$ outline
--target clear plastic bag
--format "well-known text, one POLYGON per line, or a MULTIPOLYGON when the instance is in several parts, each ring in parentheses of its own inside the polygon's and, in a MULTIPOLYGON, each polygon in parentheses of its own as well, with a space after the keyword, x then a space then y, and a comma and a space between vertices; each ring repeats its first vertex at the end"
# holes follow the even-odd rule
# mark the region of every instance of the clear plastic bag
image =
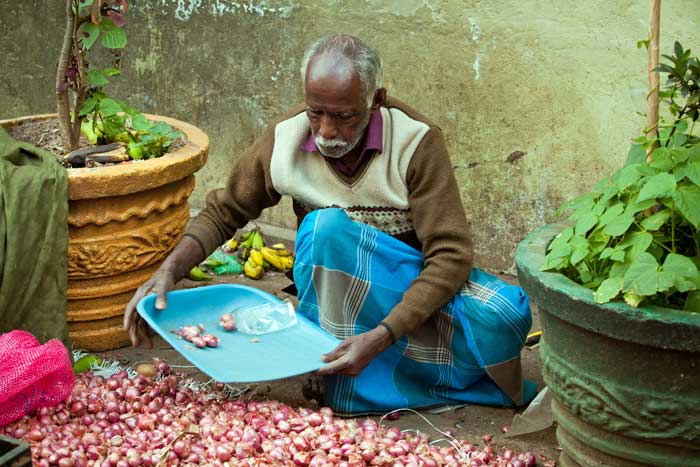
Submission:
POLYGON ((237 330, 245 334, 256 335, 260 335, 267 334, 288 328, 296 324, 297 322, 296 312, 293 305, 288 299, 284 301, 276 303, 267 303, 260 305, 238 309, 233 312, 237 330))

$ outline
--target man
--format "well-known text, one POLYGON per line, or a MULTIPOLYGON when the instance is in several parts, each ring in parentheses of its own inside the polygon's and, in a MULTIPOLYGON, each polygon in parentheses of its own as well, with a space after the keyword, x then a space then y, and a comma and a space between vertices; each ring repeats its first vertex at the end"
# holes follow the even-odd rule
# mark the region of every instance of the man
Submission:
POLYGON ((520 290, 472 268, 473 252, 469 228, 441 130, 405 104, 388 97, 380 82, 381 68, 378 54, 359 39, 349 36, 330 36, 313 43, 304 55, 301 70, 306 102, 271 124, 264 133, 239 159, 224 188, 210 192, 205 209, 193 221, 183 239, 150 280, 139 289, 126 309, 124 324, 135 346, 149 339, 147 327, 134 310, 137 302, 149 292, 157 293, 156 308, 166 307, 166 291, 241 227, 286 195, 292 196, 299 226, 293 279, 299 292, 299 311, 344 342, 323 358, 328 363, 317 372, 325 377, 327 402, 340 413, 364 413, 408 406, 417 407, 458 401, 505 405, 525 403, 534 393, 522 385, 518 355, 531 323, 527 298, 520 290))

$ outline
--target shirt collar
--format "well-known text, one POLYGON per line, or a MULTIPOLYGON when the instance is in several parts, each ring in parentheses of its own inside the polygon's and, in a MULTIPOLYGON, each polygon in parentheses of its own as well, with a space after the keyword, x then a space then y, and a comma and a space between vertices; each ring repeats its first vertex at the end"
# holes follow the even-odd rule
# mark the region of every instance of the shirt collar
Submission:
MULTIPOLYGON (((383 148, 383 119, 381 110, 372 112, 368 126, 365 141, 363 148, 363 152, 369 150, 376 150, 381 152, 383 148)), ((310 132, 308 137, 301 147, 301 149, 307 152, 318 152, 312 132, 310 132)))

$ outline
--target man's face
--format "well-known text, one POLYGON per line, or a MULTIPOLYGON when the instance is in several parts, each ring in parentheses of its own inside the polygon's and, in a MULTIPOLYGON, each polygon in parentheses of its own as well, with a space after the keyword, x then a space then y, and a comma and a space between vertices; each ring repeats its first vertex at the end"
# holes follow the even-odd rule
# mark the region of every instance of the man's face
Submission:
POLYGON ((356 147, 362 139, 370 118, 371 110, 368 106, 359 77, 347 60, 320 55, 311 60, 307 69, 305 89, 306 112, 317 147, 324 156, 335 158, 342 157, 356 147))

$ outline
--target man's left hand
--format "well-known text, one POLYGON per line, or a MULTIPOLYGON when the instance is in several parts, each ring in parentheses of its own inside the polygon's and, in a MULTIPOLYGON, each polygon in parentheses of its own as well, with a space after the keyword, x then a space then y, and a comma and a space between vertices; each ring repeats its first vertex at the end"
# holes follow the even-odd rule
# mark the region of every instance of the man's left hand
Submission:
POLYGON ((373 330, 354 336, 348 338, 332 351, 322 356, 323 360, 328 363, 318 370, 316 374, 323 375, 336 374, 350 376, 358 376, 363 369, 380 353, 391 345, 391 338, 386 328, 379 326, 373 330))

